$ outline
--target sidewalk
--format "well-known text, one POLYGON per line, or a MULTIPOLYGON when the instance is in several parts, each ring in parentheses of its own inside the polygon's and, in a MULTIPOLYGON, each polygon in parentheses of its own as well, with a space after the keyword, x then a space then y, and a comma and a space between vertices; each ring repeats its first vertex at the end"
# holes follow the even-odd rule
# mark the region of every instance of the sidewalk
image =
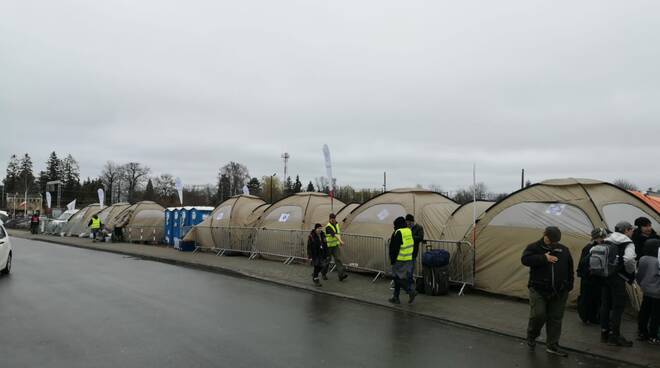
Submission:
MULTIPOLYGON (((89 239, 43 235, 33 235, 26 231, 8 230, 11 236, 22 238, 135 256, 146 259, 256 279, 281 285, 329 294, 357 301, 405 311, 455 324, 519 338, 525 337, 529 308, 525 302, 479 294, 468 290, 464 296, 457 296, 454 291, 448 296, 438 297, 418 296, 413 305, 408 305, 405 295, 400 306, 393 306, 386 301, 390 296, 389 281, 381 279, 371 284, 372 275, 353 274, 343 283, 338 282, 335 273, 331 274, 328 281, 323 281, 323 286, 319 288, 313 286, 311 280, 311 267, 297 264, 287 265, 277 261, 253 260, 241 256, 229 257, 205 253, 180 252, 168 247, 121 243, 94 243, 89 239)), ((600 327, 583 325, 574 309, 568 309, 565 314, 561 344, 567 349, 639 366, 660 367, 660 347, 636 341, 632 348, 619 348, 600 343, 600 327)), ((625 316, 621 332, 630 339, 636 338, 636 322, 625 316)))

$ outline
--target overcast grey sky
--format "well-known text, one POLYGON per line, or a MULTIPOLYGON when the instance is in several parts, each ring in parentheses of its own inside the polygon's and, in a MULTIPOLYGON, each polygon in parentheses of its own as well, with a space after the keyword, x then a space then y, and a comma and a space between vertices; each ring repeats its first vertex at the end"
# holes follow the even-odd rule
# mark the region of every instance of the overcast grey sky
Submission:
POLYGON ((382 185, 382 171, 388 171, 388 187, 436 184, 449 191, 471 184, 472 162, 477 164, 478 176, 492 191, 507 192, 518 188, 523 167, 532 181, 569 176, 611 180, 624 177, 644 188, 660 186, 658 161, 660 130, 660 1, 442 1, 186 0, 96 1, 80 0, 7 0, 0 3, 0 177, 11 154, 31 153, 39 171, 50 152, 71 153, 80 161, 82 177, 98 175, 105 160, 143 162, 157 174, 168 172, 191 184, 215 183, 218 168, 231 160, 246 164, 253 176, 282 174, 281 152, 290 152, 290 173, 306 181, 324 175, 322 144, 329 144, 339 184, 375 188, 382 185))

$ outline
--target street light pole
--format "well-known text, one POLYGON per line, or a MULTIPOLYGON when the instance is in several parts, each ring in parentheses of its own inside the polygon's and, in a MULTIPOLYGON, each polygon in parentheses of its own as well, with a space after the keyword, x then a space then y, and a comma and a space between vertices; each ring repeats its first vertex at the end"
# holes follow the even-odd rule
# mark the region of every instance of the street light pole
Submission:
POLYGON ((274 203, 273 198, 273 181, 274 177, 278 174, 275 173, 274 174, 270 176, 270 198, 271 204, 274 203))

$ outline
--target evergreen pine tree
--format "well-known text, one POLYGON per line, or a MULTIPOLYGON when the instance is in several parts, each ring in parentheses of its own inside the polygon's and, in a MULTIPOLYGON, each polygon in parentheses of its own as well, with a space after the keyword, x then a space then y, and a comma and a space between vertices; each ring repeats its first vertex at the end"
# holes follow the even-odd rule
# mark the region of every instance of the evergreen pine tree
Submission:
POLYGON ((310 192, 315 192, 315 188, 312 182, 313 181, 310 181, 307 186, 307 190, 305 191, 310 192))
POLYGON ((298 176, 297 174, 296 179, 293 185, 293 193, 300 193, 302 190, 302 184, 300 180, 299 175, 298 176))

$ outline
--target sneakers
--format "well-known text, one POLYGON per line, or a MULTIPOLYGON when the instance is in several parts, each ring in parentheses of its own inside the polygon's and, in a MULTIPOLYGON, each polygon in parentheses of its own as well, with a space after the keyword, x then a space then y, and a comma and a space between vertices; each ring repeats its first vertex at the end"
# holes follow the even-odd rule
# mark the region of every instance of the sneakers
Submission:
POLYGON ((536 340, 529 337, 526 339, 526 343, 530 351, 533 351, 535 349, 536 345, 536 340))
POLYGON ((558 347, 550 346, 549 346, 546 348, 546 352, 549 354, 555 355, 561 357, 568 357, 568 354, 564 351, 558 349, 558 347))
POLYGON ((408 303, 411 304, 412 304, 414 300, 418 294, 417 291, 413 290, 409 293, 409 298, 408 303))
POLYGON ((314 278, 313 281, 315 286, 319 287, 322 286, 322 285, 319 280, 318 278, 314 278))
POLYGON ((654 345, 660 345, 660 339, 656 338, 650 338, 647 340, 649 344, 654 345))
POLYGON ((325 274, 323 274, 322 277, 323 280, 328 280, 327 275, 325 274))
POLYGON ((344 274, 339 276, 339 280, 340 282, 345 280, 348 276, 347 274, 344 274))
POLYGON ((618 335, 619 336, 615 335, 610 334, 610 335, 607 342, 609 346, 631 347, 633 346, 633 342, 628 340, 622 336, 618 335))
POLYGON ((400 298, 391 297, 388 301, 393 304, 399 304, 401 303, 399 299, 400 298))

